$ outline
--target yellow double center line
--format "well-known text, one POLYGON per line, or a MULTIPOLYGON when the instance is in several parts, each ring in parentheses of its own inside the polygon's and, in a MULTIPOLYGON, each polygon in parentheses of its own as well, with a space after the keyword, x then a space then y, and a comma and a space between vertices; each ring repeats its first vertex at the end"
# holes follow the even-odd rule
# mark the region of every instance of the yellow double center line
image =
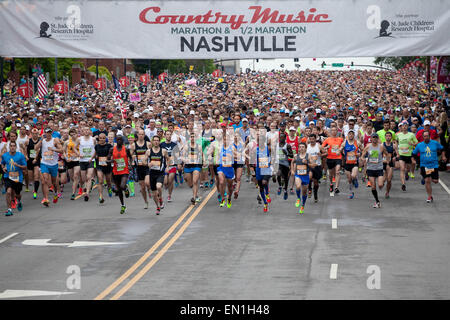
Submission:
MULTIPOLYGON (((216 187, 214 187, 194 212, 166 244, 143 268, 126 283, 110 300, 117 300, 125 293, 151 269, 167 251, 173 244, 183 233, 203 208, 216 191, 216 187)), ((95 300, 102 300, 132 275, 161 245, 175 230, 194 208, 192 204, 177 220, 169 229, 142 257, 120 277, 94 299, 95 300)))

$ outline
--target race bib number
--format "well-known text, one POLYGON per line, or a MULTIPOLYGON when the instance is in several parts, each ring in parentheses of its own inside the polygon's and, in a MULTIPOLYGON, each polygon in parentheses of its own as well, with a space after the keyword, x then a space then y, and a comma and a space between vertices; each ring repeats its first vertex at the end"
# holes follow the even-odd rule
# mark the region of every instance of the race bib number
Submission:
POLYGON ((401 147, 400 150, 401 153, 409 153, 409 149, 410 151, 409 147, 401 147))
POLYGON ((151 163, 151 167, 150 168, 154 170, 160 170, 161 162, 161 160, 157 159, 152 159, 151 163))
POLYGON ((284 150, 280 150, 279 153, 279 159, 280 161, 284 161, 286 160, 286 156, 284 152, 282 151, 284 150))
POLYGON ((31 159, 35 159, 36 157, 36 151, 33 149, 31 149, 30 152, 30 157, 31 159))
POLYGON ((141 166, 145 165, 145 154, 143 155, 137 155, 137 162, 139 166, 141 166))
POLYGON ((349 152, 347 155, 347 162, 356 162, 356 156, 355 152, 349 152))
POLYGON ((425 168, 425 173, 426 175, 430 175, 434 172, 434 168, 425 168))
POLYGON ((191 164, 195 164, 197 159, 196 154, 189 154, 189 161, 191 164))
POLYGON ((232 159, 230 154, 228 154, 223 157, 223 164, 222 162, 223 167, 231 167, 232 165, 232 159))
POLYGON ((268 168, 269 166, 269 161, 268 157, 261 157, 263 158, 259 158, 259 167, 262 168, 268 168))
POLYGON ((379 161, 378 156, 379 158, 379 154, 378 151, 374 150, 371 153, 370 157, 369 158, 369 162, 372 163, 378 163, 379 161))
POLYGON ((338 154, 339 152, 339 146, 335 145, 333 145, 331 149, 331 153, 338 154))
POLYGON ((19 172, 9 172, 9 179, 15 182, 19 182, 19 172))
POLYGON ((297 165, 297 171, 296 169, 297 175, 306 175, 307 173, 307 166, 305 165, 297 165))
POLYGON ((99 157, 99 166, 107 166, 107 157, 99 157))
POLYGON ((82 158, 85 159, 89 159, 91 156, 92 148, 88 147, 90 148, 83 148, 82 151, 83 155, 82 158))
POLYGON ((45 161, 52 161, 53 159, 53 151, 46 151, 45 153, 44 151, 43 157, 45 161))
POLYGON ((115 160, 117 171, 123 171, 125 168, 125 159, 123 158, 118 158, 120 159, 115 159, 115 160))

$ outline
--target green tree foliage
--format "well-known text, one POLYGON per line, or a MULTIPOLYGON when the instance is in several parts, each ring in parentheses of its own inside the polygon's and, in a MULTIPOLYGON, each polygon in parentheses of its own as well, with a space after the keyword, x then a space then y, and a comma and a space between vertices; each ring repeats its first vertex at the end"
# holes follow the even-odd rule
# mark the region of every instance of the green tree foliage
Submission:
MULTIPOLYGON (((32 77, 32 67, 36 65, 40 65, 44 73, 49 72, 49 77, 50 85, 55 84, 55 58, 15 58, 14 61, 15 69, 19 72, 21 76, 32 77)), ((78 59, 70 58, 57 58, 58 70, 58 81, 62 80, 63 76, 68 77, 71 81, 72 71, 72 64, 78 64, 83 65, 78 59)), ((4 61, 4 79, 6 79, 6 76, 11 69, 11 62, 4 61)))
MULTIPOLYGON (((407 57, 377 57, 374 62, 375 64, 380 65, 388 66, 398 70, 402 68, 407 64, 416 60, 418 58, 414 56, 409 56, 407 57)), ((423 62, 426 66, 427 61, 427 57, 422 56, 424 57, 419 57, 419 60, 423 62)))
MULTIPOLYGON (((98 68, 98 72, 99 78, 101 78, 105 76, 107 79, 108 80, 112 80, 112 76, 110 72, 107 68, 103 66, 99 66, 98 68)), ((87 69, 87 71, 93 72, 92 73, 96 74, 96 67, 94 64, 87 69)))

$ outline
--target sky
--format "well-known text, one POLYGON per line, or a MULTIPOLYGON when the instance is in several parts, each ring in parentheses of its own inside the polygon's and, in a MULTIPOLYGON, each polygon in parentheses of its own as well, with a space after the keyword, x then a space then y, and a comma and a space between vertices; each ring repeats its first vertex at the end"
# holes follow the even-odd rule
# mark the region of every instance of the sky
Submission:
POLYGON ((345 65, 350 65, 353 60, 355 65, 374 65, 375 57, 353 57, 348 58, 317 58, 315 62, 312 58, 299 58, 299 62, 294 62, 294 58, 288 59, 259 59, 259 62, 256 62, 256 59, 252 59, 240 60, 240 66, 244 73, 247 67, 253 70, 253 64, 256 71, 269 71, 273 69, 278 70, 296 70, 295 64, 299 64, 301 66, 297 70, 304 70, 308 68, 311 70, 338 70, 342 71, 349 70, 365 69, 370 70, 376 70, 375 68, 365 67, 351 67, 349 68, 345 65), (344 67, 331 67, 331 63, 344 63, 344 67), (324 68, 320 67, 323 60, 328 65, 324 68), (284 69, 279 66, 284 64, 284 69))

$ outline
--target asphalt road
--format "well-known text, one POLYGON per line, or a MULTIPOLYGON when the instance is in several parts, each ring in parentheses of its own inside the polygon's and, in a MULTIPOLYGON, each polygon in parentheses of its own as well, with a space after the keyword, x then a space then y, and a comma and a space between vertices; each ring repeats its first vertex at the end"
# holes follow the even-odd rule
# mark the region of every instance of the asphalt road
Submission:
MULTIPOLYGON (((450 238, 450 194, 439 184, 433 185, 434 203, 427 205, 425 190, 418 175, 407 183, 408 192, 402 192, 396 170, 390 199, 384 199, 384 191, 380 193, 382 209, 372 209, 373 198, 369 188, 361 184, 352 201, 344 194, 330 198, 326 184, 322 182, 317 205, 308 199, 303 216, 294 205, 296 195, 290 195, 287 201, 276 195, 277 186, 271 182, 272 203, 267 214, 256 200, 257 191, 254 185, 244 182, 239 198, 230 208, 219 208, 214 190, 202 190, 203 201, 194 207, 190 206, 191 191, 185 184, 174 190, 174 202, 167 204, 161 215, 156 217, 154 202, 144 211, 138 185, 136 198, 126 199, 127 213, 121 216, 118 197, 108 198, 102 206, 98 203, 96 189, 88 203, 81 198, 72 202, 67 187, 62 200, 46 209, 38 200, 33 200, 30 193, 24 193, 24 210, 10 217, 0 216, 0 299, 201 299, 450 299, 450 270, 449 266, 450 238), (72 246, 79 241, 122 243, 100 246, 72 246), (50 239, 51 246, 31 246, 27 240, 50 239), (51 291, 57 294, 30 296, 30 290, 51 291), (12 293, 19 295, 11 298, 12 293)), ((442 182, 450 188, 450 173, 440 172, 442 182)), ((343 181, 341 191, 347 190, 347 182, 343 181)), ((5 211, 3 195, 0 210, 5 211)))

